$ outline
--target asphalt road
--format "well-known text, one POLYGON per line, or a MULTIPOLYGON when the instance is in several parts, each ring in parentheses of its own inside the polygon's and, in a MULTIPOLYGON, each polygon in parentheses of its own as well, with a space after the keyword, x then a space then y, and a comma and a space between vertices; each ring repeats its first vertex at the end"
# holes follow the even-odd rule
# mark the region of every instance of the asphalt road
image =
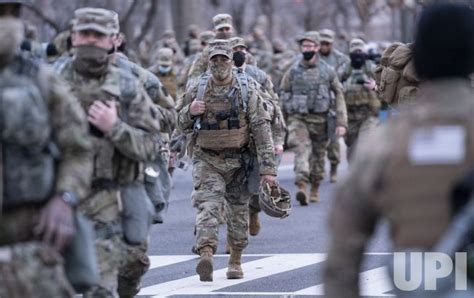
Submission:
MULTIPOLYGON (((282 297, 315 296, 323 294, 322 274, 330 236, 328 232, 327 219, 332 202, 331 197, 336 184, 330 184, 327 178, 321 185, 321 202, 302 207, 294 200, 292 214, 284 220, 275 219, 261 214, 262 230, 258 236, 250 238, 250 242, 243 258, 244 279, 231 281, 225 278, 228 257, 225 253, 225 225, 221 226, 219 247, 215 261, 214 283, 201 283, 195 271, 198 256, 192 254, 191 248, 194 243, 193 235, 195 212, 191 204, 190 196, 192 188, 191 168, 186 172, 179 170, 175 172, 171 202, 164 223, 153 227, 149 252, 152 262, 152 268, 144 278, 140 295, 156 297, 180 296, 207 297, 217 295, 221 297, 282 297)), ((361 272, 362 294, 375 297, 389 295, 392 288, 385 273, 385 263, 390 256, 387 253, 390 247, 385 224, 381 224, 369 246, 361 272)), ((296 191, 293 170, 293 154, 286 153, 279 171, 279 182, 294 195, 296 191)), ((345 159, 340 166, 340 178, 348 170, 345 159)))

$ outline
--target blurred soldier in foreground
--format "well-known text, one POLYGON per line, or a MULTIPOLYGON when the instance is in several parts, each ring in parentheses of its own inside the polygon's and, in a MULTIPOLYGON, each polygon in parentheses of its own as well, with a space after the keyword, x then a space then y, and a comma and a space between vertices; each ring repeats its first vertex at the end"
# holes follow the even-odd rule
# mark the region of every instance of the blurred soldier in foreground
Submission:
POLYGON ((373 128, 376 124, 380 107, 380 103, 373 89, 373 79, 372 64, 368 58, 365 49, 365 43, 359 39, 353 39, 350 43, 349 47, 350 53, 350 63, 346 68, 346 70, 342 77, 344 90, 344 96, 346 103, 348 114, 348 130, 344 139, 347 147, 347 159, 350 159, 354 150, 358 138, 361 132, 373 128))
MULTIPOLYGON (((273 85, 269 77, 266 73, 255 66, 246 64, 247 47, 245 41, 240 37, 233 37, 230 41, 234 51, 233 58, 234 64, 237 68, 237 76, 241 76, 246 81, 255 80, 260 91, 265 104, 268 108, 269 115, 271 120, 272 136, 277 160, 281 160, 286 132, 286 125, 281 110, 278 96, 274 91, 273 85)), ((250 174, 249 181, 249 188, 251 196, 249 207, 250 207, 250 212, 249 231, 250 235, 255 236, 259 233, 261 226, 258 215, 261 210, 259 203, 259 172, 258 165, 255 165, 250 174)))
MULTIPOLYGON (((378 221, 383 218, 388 219, 395 251, 427 251, 435 245, 446 231, 452 218, 452 211, 450 203, 450 191, 455 181, 469 169, 474 161, 474 144, 472 138, 474 131, 474 95, 470 86, 469 76, 474 70, 474 40, 465 36, 474 36, 474 12, 466 6, 445 4, 426 8, 420 18, 413 52, 415 69, 422 81, 418 94, 417 103, 360 140, 347 178, 337 190, 330 220, 332 237, 325 274, 326 297, 357 297, 359 293, 358 285, 359 271, 364 249, 378 221)), ((439 294, 434 291, 424 292, 424 297, 439 294)), ((439 297, 448 297, 440 293, 439 297)), ((410 297, 411 292, 404 292, 410 297)))
POLYGON ((123 71, 111 65, 109 52, 113 50, 115 37, 119 32, 115 22, 117 16, 115 12, 96 8, 84 8, 75 11, 75 18, 72 39, 72 43, 75 55, 66 61, 58 61, 55 66, 58 73, 65 79, 87 113, 90 126, 90 133, 94 146, 94 167, 91 193, 79 208, 94 222, 96 235, 96 248, 102 278, 100 286, 87 293, 84 297, 117 297, 118 271, 123 262, 124 240, 131 241, 122 228, 121 208, 122 204, 119 190, 134 184, 143 184, 142 163, 153 161, 159 151, 159 125, 156 110, 139 81, 129 73, 123 71))
POLYGON ((91 143, 88 137, 88 128, 86 118, 77 101, 51 71, 44 66, 20 54, 20 45, 24 37, 24 27, 22 21, 18 19, 23 1, 7 1, 1 0, 0 5, 0 87, 2 130, 0 151, 0 297, 74 297, 74 291, 65 276, 63 254, 71 243, 76 231, 74 217, 75 209, 81 200, 88 195, 92 163, 90 157, 91 143))
POLYGON ((330 131, 334 129, 339 137, 345 135, 347 124, 347 118, 342 86, 333 68, 319 58, 318 51, 320 46, 319 35, 315 32, 307 32, 300 40, 300 46, 303 57, 299 63, 295 64, 287 71, 282 80, 281 87, 283 108, 288 116, 288 146, 295 152, 295 182, 298 187, 296 198, 302 205, 308 205, 308 197, 311 202, 319 202, 319 186, 324 177, 324 166, 326 150, 328 144, 330 131), (335 93, 336 99, 336 128, 329 127, 328 117, 330 112, 331 98, 331 91, 335 93), (307 184, 311 182, 311 195, 307 194, 307 184))
MULTIPOLYGON (((322 29, 320 33, 321 46, 319 52, 321 60, 327 63, 334 68, 339 80, 342 81, 342 75, 349 63, 349 58, 338 50, 334 48, 334 42, 335 34, 332 30, 326 29, 322 29)), ((330 171, 330 182, 335 183, 337 180, 337 169, 340 162, 340 146, 339 139, 336 135, 335 131, 329 131, 329 144, 327 148, 327 156, 331 164, 330 171)), ((334 95, 331 93, 331 103, 330 114, 328 120, 334 123, 336 120, 336 105, 334 95)), ((334 129, 335 129, 335 125, 331 125, 334 129)))
POLYGON ((213 281, 213 255, 216 251, 218 242, 218 232, 219 210, 226 199, 227 241, 231 248, 231 254, 227 274, 228 279, 243 279, 243 272, 241 266, 241 255, 248 242, 249 198, 247 182, 252 151, 256 152, 260 169, 261 181, 275 184, 276 168, 274 151, 268 114, 254 84, 242 86, 241 81, 233 74, 232 49, 227 40, 215 40, 209 52, 209 63, 210 73, 200 77, 198 83, 187 92, 183 107, 179 113, 178 124, 181 130, 195 129, 195 145, 193 151, 193 176, 194 190, 192 196, 193 204, 197 211, 195 232, 196 236, 196 248, 201 257, 196 269, 201 281, 213 281), (254 148, 250 148, 251 133, 253 137, 254 148))

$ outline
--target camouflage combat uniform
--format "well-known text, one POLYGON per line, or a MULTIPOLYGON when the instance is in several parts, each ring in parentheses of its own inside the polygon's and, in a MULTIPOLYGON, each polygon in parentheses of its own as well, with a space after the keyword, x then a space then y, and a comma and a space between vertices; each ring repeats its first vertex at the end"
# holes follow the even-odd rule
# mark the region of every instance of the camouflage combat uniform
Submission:
MULTIPOLYGON (((276 175, 275 159, 269 120, 269 116, 258 93, 255 85, 248 86, 248 103, 244 103, 238 82, 234 76, 232 83, 222 86, 218 86, 210 79, 206 80, 206 87, 203 99, 206 104, 206 112, 201 118, 201 129, 197 131, 193 155, 193 176, 194 190, 192 196, 193 205, 198 211, 196 219, 196 247, 198 251, 204 247, 210 246, 215 253, 217 246, 219 210, 222 203, 226 201, 226 211, 228 243, 233 249, 242 251, 248 245, 248 234, 249 198, 247 186, 248 162, 251 156, 249 144, 250 140, 250 133, 252 133, 261 175, 276 175), (237 112, 238 115, 235 120, 239 129, 230 129, 229 125, 230 121, 216 119, 217 114, 222 114, 237 112), (238 112, 230 106, 238 104, 238 112)), ((199 84, 188 91, 184 100, 184 106, 179 113, 178 122, 179 128, 183 130, 191 130, 196 120, 189 112, 190 104, 197 96, 199 84)), ((199 81, 203 82, 202 76, 199 81)))
MULTIPOLYGON (((99 287, 86 294, 86 297, 117 297, 118 272, 123 260, 124 245, 121 227, 120 204, 120 187, 127 186, 135 182, 143 183, 143 162, 153 161, 159 151, 159 126, 156 109, 140 83, 135 77, 111 65, 107 66, 103 74, 98 77, 89 77, 78 72, 75 62, 76 56, 69 59, 63 59, 57 62, 55 66, 57 72, 67 81, 72 91, 78 98, 85 112, 95 100, 110 100, 116 102, 119 119, 109 134, 105 135, 92 126, 90 132, 94 146, 94 167, 91 193, 80 208, 94 223, 97 236, 96 247, 102 281, 99 287)), ((75 25, 84 30, 90 26, 91 30, 97 30, 97 27, 103 27, 105 32, 111 35, 110 28, 117 14, 108 10, 86 8, 75 11, 76 17, 75 25)))
MULTIPOLYGON (((80 199, 86 197, 89 191, 92 166, 90 152, 92 145, 88 136, 88 128, 86 118, 77 101, 50 70, 22 55, 18 55, 0 62, 0 87, 2 130, 0 149, 1 180, 0 187, 0 297, 73 297, 74 292, 65 276, 62 255, 49 244, 42 242, 33 232, 38 223, 39 213, 52 194, 59 195, 65 192, 72 192, 80 199)), ((20 34, 24 30, 21 21, 6 21, 0 18, 1 29, 20 34)), ((17 47, 21 41, 21 36, 13 46, 17 47)))
MULTIPOLYGON (((336 49, 332 49, 328 56, 320 54, 320 58, 325 62, 334 68, 338 77, 341 82, 342 80, 342 76, 348 65, 350 61, 348 57, 336 49)), ((336 137, 333 130, 330 134, 330 141, 327 150, 327 155, 329 160, 331 164, 331 170, 334 172, 341 160, 340 151, 340 147, 339 138, 336 137)), ((321 30, 320 34, 321 38, 321 41, 326 41, 332 44, 334 43, 334 31, 325 29, 327 30, 321 30)), ((334 118, 336 113, 336 108, 335 103, 333 97, 333 101, 331 105, 331 113, 334 118)))
POLYGON ((397 117, 382 125, 360 139, 348 175, 336 192, 330 219, 330 225, 332 238, 325 275, 325 287, 327 297, 358 297, 358 285, 359 267, 365 246, 374 232, 377 222, 383 218, 387 218, 391 229, 391 237, 394 244, 394 252, 409 249, 420 252, 430 250, 437 242, 447 229, 452 218, 451 201, 450 197, 453 184, 470 169, 474 155, 474 145, 471 138, 474 125, 473 118, 474 108, 472 90, 467 80, 441 80, 420 85, 420 90, 416 105, 405 110, 397 117), (461 132, 457 140, 464 150, 458 161, 450 157, 452 153, 444 138, 452 134, 453 129, 461 132), (442 155, 426 158, 427 154, 419 155, 418 142, 423 150, 444 150, 447 160, 442 155), (448 129, 443 132, 443 127, 448 129), (430 146, 426 146, 427 140, 430 146))
POLYGON ((296 184, 301 185, 311 183, 316 192, 320 182, 324 177, 324 169, 325 155, 329 139, 329 131, 334 128, 328 128, 328 115, 330 111, 331 99, 331 90, 336 96, 336 126, 347 127, 347 113, 341 84, 334 69, 319 58, 315 65, 309 65, 302 60, 291 67, 283 77, 281 87, 283 108, 288 116, 288 146, 295 152, 295 164, 296 184))

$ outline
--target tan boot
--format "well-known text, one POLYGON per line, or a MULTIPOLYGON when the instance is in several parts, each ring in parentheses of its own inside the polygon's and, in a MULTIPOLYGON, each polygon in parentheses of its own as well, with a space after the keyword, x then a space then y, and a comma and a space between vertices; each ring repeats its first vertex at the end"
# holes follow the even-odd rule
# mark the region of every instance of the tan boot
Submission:
POLYGON ((299 201, 302 206, 304 206, 308 205, 307 185, 308 184, 304 181, 300 181, 297 183, 298 189, 298 191, 296 195, 296 200, 299 201))
POLYGON ((258 235, 261 228, 261 226, 258 215, 258 212, 250 212, 249 225, 249 232, 251 236, 255 236, 258 235))
POLYGON ((241 266, 241 262, 242 250, 233 249, 232 248, 228 266, 228 270, 226 274, 227 275, 227 279, 242 279, 243 277, 243 272, 241 266))
POLYGON ((309 201, 312 202, 319 202, 320 200, 319 193, 319 189, 320 183, 318 182, 313 182, 311 188, 310 198, 309 201))
POLYGON ((206 282, 210 282, 213 281, 213 251, 212 247, 208 246, 205 246, 199 250, 201 258, 200 259, 199 263, 197 264, 196 271, 199 275, 200 277, 200 281, 206 282))
POLYGON ((337 164, 335 165, 331 165, 330 176, 330 183, 334 183, 337 182, 337 170, 338 166, 337 164))

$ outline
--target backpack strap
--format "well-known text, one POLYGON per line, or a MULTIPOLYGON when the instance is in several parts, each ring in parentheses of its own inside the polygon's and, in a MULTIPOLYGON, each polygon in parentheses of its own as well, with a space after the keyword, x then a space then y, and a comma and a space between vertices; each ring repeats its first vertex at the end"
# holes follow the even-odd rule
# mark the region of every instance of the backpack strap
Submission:
MULTIPOLYGON (((204 97, 208 83, 210 77, 209 74, 205 73, 199 79, 198 87, 197 91, 197 95, 196 100, 200 101, 204 101, 204 97)), ((195 131, 200 129, 201 127, 201 117, 198 117, 196 120, 194 125, 194 129, 195 131)))
POLYGON ((247 113, 248 109, 248 103, 249 99, 248 98, 249 78, 247 74, 245 73, 240 69, 239 69, 236 74, 237 82, 238 82, 242 97, 243 103, 243 109, 244 113, 247 113))

